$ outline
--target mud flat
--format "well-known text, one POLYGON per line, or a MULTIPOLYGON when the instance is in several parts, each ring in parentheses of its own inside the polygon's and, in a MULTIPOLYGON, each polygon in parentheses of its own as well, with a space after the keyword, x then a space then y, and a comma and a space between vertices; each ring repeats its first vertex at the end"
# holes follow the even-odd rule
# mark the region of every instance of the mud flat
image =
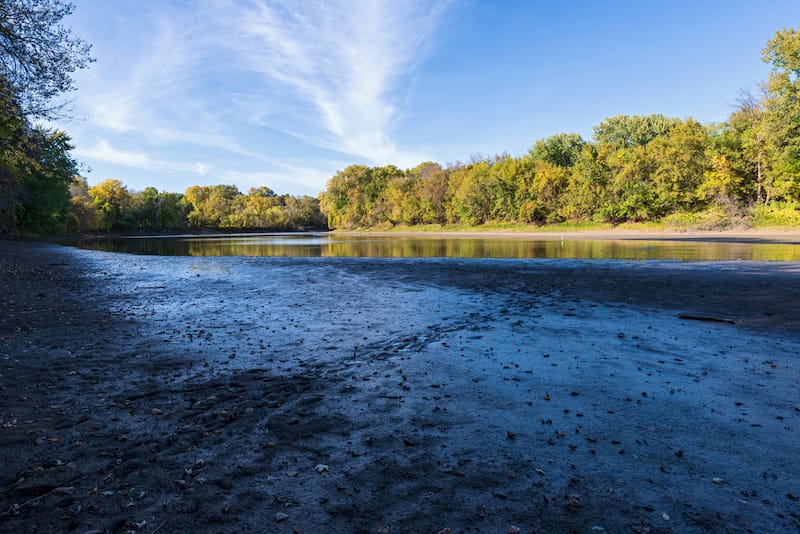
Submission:
POLYGON ((170 258, 103 253, 50 245, 0 241, 0 530, 11 532, 443 532, 796 532, 800 524, 800 264, 782 262, 634 262, 630 261, 305 258, 170 258))

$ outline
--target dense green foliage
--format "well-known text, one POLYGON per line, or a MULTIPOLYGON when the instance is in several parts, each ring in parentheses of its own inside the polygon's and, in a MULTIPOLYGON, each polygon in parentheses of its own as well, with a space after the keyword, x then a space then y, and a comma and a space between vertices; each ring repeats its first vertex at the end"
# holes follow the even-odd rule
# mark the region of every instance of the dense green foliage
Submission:
POLYGON ((151 186, 140 192, 132 192, 119 180, 108 179, 89 188, 84 178, 76 178, 71 187, 71 204, 69 210, 69 230, 75 232, 96 232, 167 231, 209 229, 262 229, 289 230, 325 228, 325 221, 320 212, 318 199, 307 196, 277 195, 267 187, 251 188, 247 194, 242 194, 234 185, 192 186, 183 194, 160 192, 151 186))
POLYGON ((61 115, 64 103, 56 98, 74 89, 71 74, 90 63, 89 47, 60 24, 61 20, 73 10, 71 3, 60 0, 0 0, 0 149, 0 233, 15 231, 47 232, 63 227, 70 201, 69 186, 78 170, 76 162, 70 156, 70 139, 65 133, 32 124, 33 118, 51 118, 61 115))
POLYGON ((430 162, 405 171, 392 166, 370 168, 362 165, 349 166, 330 179, 319 201, 330 227, 344 229, 429 224, 481 225, 487 223, 537 224, 592 221, 612 223, 665 220, 717 228, 750 217, 750 222, 796 224, 800 197, 800 32, 784 29, 768 42, 762 58, 773 67, 759 98, 744 93, 737 108, 725 123, 705 126, 692 119, 667 118, 661 115, 609 117, 596 127, 591 142, 575 134, 559 134, 537 141, 528 153, 520 157, 501 156, 445 168, 430 162))
POLYGON ((0 233, 21 229, 37 232, 51 231, 62 226, 69 203, 69 185, 78 171, 76 163, 69 155, 70 145, 68 136, 62 132, 31 125, 23 113, 16 92, 4 78, 0 76, 0 167, 0 233))

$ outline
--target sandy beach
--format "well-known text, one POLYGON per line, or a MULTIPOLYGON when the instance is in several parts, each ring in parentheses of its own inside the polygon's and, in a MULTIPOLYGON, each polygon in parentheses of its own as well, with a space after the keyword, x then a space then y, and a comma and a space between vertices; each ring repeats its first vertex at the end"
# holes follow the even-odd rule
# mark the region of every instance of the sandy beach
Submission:
MULTIPOLYGON (((103 253, 53 244, 0 241, 0 530, 8 532, 265 532, 338 533, 499 532, 798 532, 800 525, 800 264, 793 262, 704 262, 572 260, 166 257, 103 253)), ((746 234, 726 238, 798 243, 797 233, 746 234)))

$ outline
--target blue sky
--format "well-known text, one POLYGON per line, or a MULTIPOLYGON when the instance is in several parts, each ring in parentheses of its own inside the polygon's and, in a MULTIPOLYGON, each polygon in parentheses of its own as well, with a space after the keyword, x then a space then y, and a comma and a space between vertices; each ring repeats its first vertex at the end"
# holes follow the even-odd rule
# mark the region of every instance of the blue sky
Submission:
POLYGON ((592 127, 611 115, 659 113, 707 122, 725 120, 742 89, 756 89, 769 70, 760 60, 761 49, 777 30, 800 25, 800 4, 797 0, 591 1, 553 2, 534 1, 320 0, 74 0, 76 11, 66 22, 92 45, 96 63, 78 74, 72 114, 80 119, 58 125, 73 137, 74 156, 91 170, 84 173, 92 185, 108 178, 120 179, 134 191, 150 186, 179 193, 194 184, 236 184, 242 191, 263 184, 280 193, 316 195, 335 172, 351 164, 413 166, 427 160, 446 164, 480 155, 524 154, 536 140, 560 132, 576 132, 590 139, 592 127))

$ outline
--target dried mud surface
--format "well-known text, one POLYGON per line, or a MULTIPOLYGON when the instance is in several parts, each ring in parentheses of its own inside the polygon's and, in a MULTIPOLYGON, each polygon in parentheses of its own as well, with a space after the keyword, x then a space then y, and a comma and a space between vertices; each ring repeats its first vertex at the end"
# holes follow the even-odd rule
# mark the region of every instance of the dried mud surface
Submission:
POLYGON ((324 258, 168 258, 100 253, 44 244, 0 241, 0 531, 14 532, 540 532, 796 532, 800 527, 800 265, 788 263, 722 262, 700 263, 548 260, 416 260, 324 258))

